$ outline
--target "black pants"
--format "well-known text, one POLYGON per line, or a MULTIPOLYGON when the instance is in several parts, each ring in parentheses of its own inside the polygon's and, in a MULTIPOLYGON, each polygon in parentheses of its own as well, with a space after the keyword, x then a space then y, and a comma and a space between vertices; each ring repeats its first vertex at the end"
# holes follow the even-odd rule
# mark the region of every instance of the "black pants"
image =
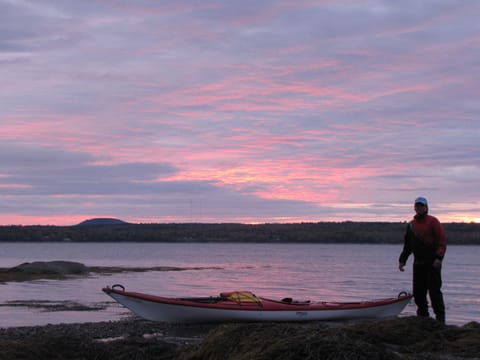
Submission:
POLYGON ((413 267, 413 293, 416 305, 417 305, 417 316, 429 316, 427 297, 427 291, 431 301, 432 308, 436 316, 437 320, 444 322, 445 320, 445 307, 443 297, 441 290, 442 283, 441 274, 441 269, 436 269, 430 264, 421 264, 415 263, 413 267))

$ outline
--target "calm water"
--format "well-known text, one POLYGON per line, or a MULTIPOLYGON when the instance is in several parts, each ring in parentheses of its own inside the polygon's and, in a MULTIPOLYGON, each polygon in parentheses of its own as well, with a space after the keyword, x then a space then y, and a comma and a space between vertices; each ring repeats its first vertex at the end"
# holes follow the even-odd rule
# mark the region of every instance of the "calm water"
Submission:
MULTIPOLYGON (((24 262, 58 260, 78 261, 90 266, 129 266, 142 267, 165 266, 211 268, 198 270, 174 271, 153 271, 141 273, 127 273, 111 275, 94 275, 66 280, 41 280, 19 283, 0 284, 0 327, 95 321, 116 320, 129 315, 129 311, 114 302, 101 291, 102 287, 119 283, 124 285, 127 290, 170 296, 208 296, 231 290, 249 290, 260 296, 276 298, 290 297, 307 300, 351 301, 395 296, 401 291, 411 291, 411 258, 404 274, 398 271, 397 262, 402 245, 267 244, 216 244, 114 243, 0 243, 0 267, 11 267, 24 262), (8 306, 8 301, 28 301, 32 300, 55 302, 71 301, 91 306, 101 305, 106 309, 98 311, 45 311, 26 307, 8 306)), ((480 322, 480 284, 478 280, 480 247, 470 246, 449 246, 444 263, 444 293, 447 309, 447 323, 461 325, 471 321, 480 322)), ((412 316, 415 312, 415 306, 411 303, 402 314, 412 316)))

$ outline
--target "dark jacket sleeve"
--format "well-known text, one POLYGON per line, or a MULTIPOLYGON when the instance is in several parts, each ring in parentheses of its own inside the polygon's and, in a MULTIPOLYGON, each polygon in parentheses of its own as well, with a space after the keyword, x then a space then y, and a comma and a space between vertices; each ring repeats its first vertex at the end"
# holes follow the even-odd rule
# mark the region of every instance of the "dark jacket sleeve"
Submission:
POLYGON ((412 248, 412 236, 410 226, 410 224, 407 224, 407 226, 404 237, 404 243, 403 250, 400 255, 399 259, 399 263, 406 264, 408 258, 412 253, 413 249, 412 248))

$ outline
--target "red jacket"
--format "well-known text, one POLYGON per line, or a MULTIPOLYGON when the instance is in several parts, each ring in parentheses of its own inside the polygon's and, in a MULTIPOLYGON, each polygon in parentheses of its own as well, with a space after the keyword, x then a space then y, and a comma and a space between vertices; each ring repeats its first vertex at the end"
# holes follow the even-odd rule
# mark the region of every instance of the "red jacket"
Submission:
POLYGON ((409 255, 413 252, 416 263, 421 263, 432 262, 437 258, 442 260, 446 251, 446 239, 443 227, 437 218, 427 214, 420 217, 416 215, 407 227, 404 239, 404 247, 399 259, 399 263, 406 263, 409 255))

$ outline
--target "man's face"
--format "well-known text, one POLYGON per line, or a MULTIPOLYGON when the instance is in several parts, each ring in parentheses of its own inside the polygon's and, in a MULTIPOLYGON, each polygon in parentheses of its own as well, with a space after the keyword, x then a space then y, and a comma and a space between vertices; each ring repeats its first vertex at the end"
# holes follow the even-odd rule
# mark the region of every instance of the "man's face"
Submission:
POLYGON ((414 208, 417 215, 424 215, 426 213, 427 209, 427 207, 422 203, 415 203, 414 208))

